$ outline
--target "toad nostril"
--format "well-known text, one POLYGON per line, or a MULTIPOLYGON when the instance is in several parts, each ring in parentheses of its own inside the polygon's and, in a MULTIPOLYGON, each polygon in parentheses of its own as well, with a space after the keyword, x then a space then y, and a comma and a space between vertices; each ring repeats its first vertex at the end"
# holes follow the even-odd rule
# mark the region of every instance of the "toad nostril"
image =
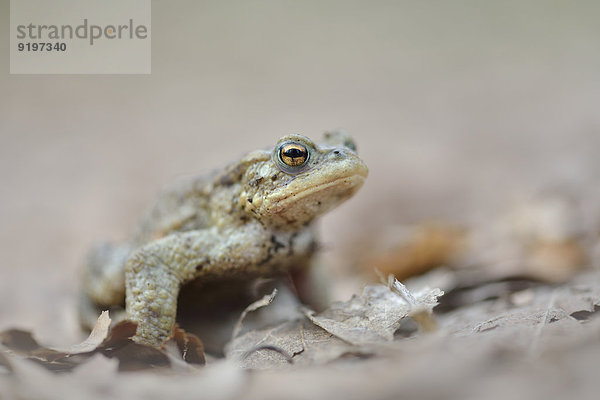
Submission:
POLYGON ((336 155, 339 155, 340 153, 340 151, 339 150, 335 150, 333 153, 336 155))

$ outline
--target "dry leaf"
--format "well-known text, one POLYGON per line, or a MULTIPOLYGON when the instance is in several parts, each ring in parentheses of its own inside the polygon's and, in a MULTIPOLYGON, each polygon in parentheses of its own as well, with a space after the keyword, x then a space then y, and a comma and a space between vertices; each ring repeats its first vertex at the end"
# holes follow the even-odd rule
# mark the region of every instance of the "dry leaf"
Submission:
POLYGON ((79 344, 71 346, 68 350, 64 350, 65 353, 74 354, 89 352, 94 350, 107 338, 111 322, 108 311, 103 311, 99 317, 92 331, 86 340, 79 344))
POLYGON ((190 333, 186 332, 182 329, 176 326, 174 332, 172 339, 176 344, 179 350, 181 358, 186 362, 190 364, 203 365, 206 363, 202 341, 196 336, 190 333))
POLYGON ((226 357, 237 360, 238 364, 244 368, 261 369, 279 367, 292 363, 296 365, 316 365, 330 362, 350 353, 366 355, 370 354, 368 350, 361 351, 323 330, 307 320, 290 321, 268 329, 250 331, 232 340, 226 347, 226 357))
POLYGON ((252 303, 245 308, 241 314, 233 330, 232 335, 232 339, 238 336, 242 329, 242 325, 243 321, 248 314, 249 313, 255 311, 272 303, 274 298, 277 294, 277 288, 274 288, 271 294, 264 295, 262 298, 252 303))
POLYGON ((111 320, 110 320, 107 310, 100 315, 94 328, 86 340, 79 344, 73 346, 67 350, 57 350, 41 346, 33 337, 30 332, 16 329, 8 330, 0 333, 1 343, 8 348, 36 362, 49 369, 56 371, 66 371, 78 366, 82 359, 75 356, 82 355, 87 356, 97 348, 107 336, 111 320))
POLYGON ((413 315, 420 315, 423 311, 430 314, 437 303, 437 298, 444 294, 440 289, 425 289, 413 295, 400 282, 396 280, 393 285, 394 290, 384 285, 372 285, 366 286, 361 297, 353 296, 348 302, 336 302, 327 310, 317 315, 307 309, 304 314, 314 323, 334 335, 352 344, 358 345, 384 341, 391 341, 403 318, 413 315))
POLYGON ((418 275, 434 268, 449 264, 465 250, 466 232, 464 228, 441 222, 424 222, 414 226, 399 226, 389 227, 373 240, 373 244, 366 249, 367 255, 361 263, 368 270, 376 269, 386 274, 391 274, 402 280, 412 276, 418 275))
MULTIPOLYGON (((119 362, 119 370, 128 371, 159 367, 169 367, 175 360, 164 350, 133 342, 130 338, 135 335, 137 325, 130 321, 121 321, 109 330, 110 320, 107 310, 100 315, 92 332, 84 342, 73 346, 68 350, 63 351, 41 346, 28 331, 14 329, 5 331, 0 334, 2 344, 13 351, 53 371, 69 371, 76 367, 95 354, 99 353, 109 358, 116 358, 119 362)), ((173 337, 166 344, 172 341, 176 346, 183 361, 193 364, 205 364, 202 342, 196 337, 176 327, 173 337)))
MULTIPOLYGON (((243 366, 250 368, 270 368, 292 362, 309 362, 317 363, 331 361, 345 355, 365 357, 370 355, 370 350, 354 347, 361 345, 392 341, 403 318, 411 316, 426 327, 431 329, 431 315, 433 307, 437 304, 437 298, 443 294, 439 289, 426 289, 414 295, 397 280, 392 280, 390 286, 372 285, 365 287, 362 297, 353 296, 349 301, 333 303, 329 309, 318 315, 307 309, 303 309, 303 313, 313 324, 302 320, 292 321, 267 329, 249 332, 233 339, 226 348, 226 357, 238 359, 243 366)), ((266 297, 259 305, 264 306, 270 301, 266 297)))

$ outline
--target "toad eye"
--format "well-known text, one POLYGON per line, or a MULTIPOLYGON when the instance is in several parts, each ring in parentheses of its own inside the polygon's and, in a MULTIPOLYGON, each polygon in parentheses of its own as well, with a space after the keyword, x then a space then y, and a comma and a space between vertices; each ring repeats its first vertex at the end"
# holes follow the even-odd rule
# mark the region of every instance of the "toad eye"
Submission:
POLYGON ((279 153, 279 157, 282 162, 286 165, 290 167, 299 167, 305 164, 309 157, 309 153, 307 148, 303 145, 299 143, 287 143, 280 146, 279 153))

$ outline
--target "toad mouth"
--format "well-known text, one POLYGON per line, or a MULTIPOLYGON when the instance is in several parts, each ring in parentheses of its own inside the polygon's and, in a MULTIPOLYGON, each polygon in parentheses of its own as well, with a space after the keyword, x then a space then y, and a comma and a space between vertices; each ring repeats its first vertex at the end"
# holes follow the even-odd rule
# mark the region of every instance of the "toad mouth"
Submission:
POLYGON ((329 188, 338 186, 347 190, 351 189, 354 191, 361 187, 367 176, 367 169, 361 169, 357 172, 342 176, 322 183, 315 186, 305 188, 297 192, 289 194, 273 200, 273 203, 277 204, 278 207, 282 207, 289 202, 300 200, 312 194, 320 192, 329 188))

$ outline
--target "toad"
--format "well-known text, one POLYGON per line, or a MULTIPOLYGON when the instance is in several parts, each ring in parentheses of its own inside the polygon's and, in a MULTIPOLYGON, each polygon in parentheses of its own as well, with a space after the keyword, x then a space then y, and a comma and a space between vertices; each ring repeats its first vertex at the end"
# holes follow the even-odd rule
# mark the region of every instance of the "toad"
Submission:
POLYGON ((343 131, 325 132, 323 143, 316 144, 303 135, 293 134, 282 137, 272 149, 251 152, 224 169, 208 176, 192 177, 180 181, 164 190, 141 220, 131 239, 125 244, 101 244, 91 250, 84 265, 80 314, 83 325, 90 325, 97 315, 97 310, 125 304, 126 318, 138 323, 133 341, 159 347, 170 337, 176 321, 178 297, 184 284, 194 281, 194 290, 202 291, 219 282, 228 281, 249 282, 256 278, 278 276, 307 270, 316 247, 314 220, 349 198, 361 187, 367 176, 367 167, 357 155, 355 145, 351 137, 343 131))

